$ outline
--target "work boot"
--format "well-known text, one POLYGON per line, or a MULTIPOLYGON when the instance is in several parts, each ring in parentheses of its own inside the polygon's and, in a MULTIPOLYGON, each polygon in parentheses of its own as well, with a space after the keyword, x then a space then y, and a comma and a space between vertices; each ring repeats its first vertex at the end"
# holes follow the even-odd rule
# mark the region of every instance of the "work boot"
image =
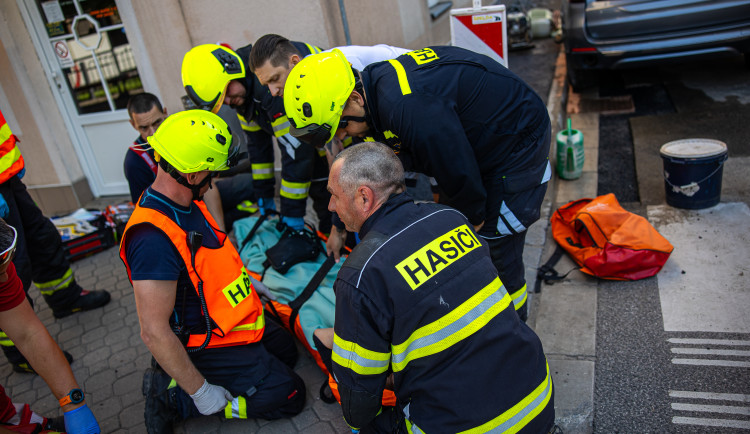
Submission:
POLYGON ((105 305, 109 302, 111 297, 109 293, 103 290, 91 291, 82 290, 79 297, 74 302, 63 308, 53 309, 53 316, 59 319, 80 311, 85 311, 94 309, 105 305))
POLYGON ((153 434, 173 432, 173 424, 179 420, 179 415, 176 409, 175 396, 178 389, 176 385, 169 388, 172 378, 158 368, 149 368, 145 371, 143 379, 142 392, 146 399, 144 413, 145 425, 148 433, 153 434))
MULTIPOLYGON (((31 366, 25 358, 21 359, 23 360, 18 360, 12 363, 14 373, 15 372, 21 373, 25 373, 38 374, 31 366)), ((68 364, 72 363, 73 359, 72 355, 68 351, 63 351, 63 354, 67 360, 68 364)))

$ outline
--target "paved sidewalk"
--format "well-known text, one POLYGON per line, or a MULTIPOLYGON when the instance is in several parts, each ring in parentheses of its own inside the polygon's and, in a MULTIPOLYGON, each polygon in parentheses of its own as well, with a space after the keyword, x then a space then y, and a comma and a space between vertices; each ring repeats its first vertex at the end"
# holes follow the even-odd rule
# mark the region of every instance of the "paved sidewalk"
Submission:
MULTIPOLYGON (((141 340, 134 298, 116 246, 72 264, 77 280, 86 289, 105 289, 111 292, 112 301, 103 308, 55 320, 35 287, 31 289, 37 313, 61 347, 74 355, 73 371, 86 392, 86 398, 104 433, 145 433, 143 418, 144 399, 141 393, 142 373, 150 364, 150 354, 141 340)), ((556 409, 559 422, 567 434, 592 432, 593 410, 593 382, 595 349, 596 282, 574 273, 564 283, 552 286, 543 285, 541 294, 533 294, 537 266, 547 259, 554 249, 554 242, 548 234, 550 212, 571 199, 596 196, 596 152, 598 127, 594 118, 581 115, 572 119, 576 128, 584 131, 586 150, 586 164, 583 177, 575 181, 561 181, 554 176, 547 193, 540 220, 529 229, 525 254, 531 311, 529 323, 539 334, 547 354, 556 389, 556 409)), ((294 418, 271 422, 261 420, 227 421, 217 416, 192 419, 177 427, 177 433, 216 433, 241 432, 264 433, 349 433, 338 404, 326 404, 319 399, 318 392, 324 377, 310 356, 299 345, 300 355, 296 370, 306 382, 307 402, 304 411, 294 418)), ((13 401, 29 403, 37 413, 55 417, 59 412, 57 403, 42 380, 35 375, 14 373, 7 362, 0 362, 0 377, 13 401)), ((560 56, 547 106, 553 121, 553 142, 550 156, 554 166, 554 137, 562 126, 564 91, 564 57, 560 56)), ((557 268, 564 271, 573 267, 569 259, 564 256, 557 268)))

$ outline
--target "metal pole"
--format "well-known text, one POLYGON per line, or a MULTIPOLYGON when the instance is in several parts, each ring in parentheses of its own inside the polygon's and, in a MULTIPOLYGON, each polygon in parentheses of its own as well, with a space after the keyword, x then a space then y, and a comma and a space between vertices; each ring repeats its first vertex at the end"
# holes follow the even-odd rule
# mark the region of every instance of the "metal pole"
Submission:
POLYGON ((341 13, 344 30, 345 33, 346 45, 351 45, 351 40, 348 23, 347 17, 344 4, 344 0, 339 0, 340 13, 341 13))

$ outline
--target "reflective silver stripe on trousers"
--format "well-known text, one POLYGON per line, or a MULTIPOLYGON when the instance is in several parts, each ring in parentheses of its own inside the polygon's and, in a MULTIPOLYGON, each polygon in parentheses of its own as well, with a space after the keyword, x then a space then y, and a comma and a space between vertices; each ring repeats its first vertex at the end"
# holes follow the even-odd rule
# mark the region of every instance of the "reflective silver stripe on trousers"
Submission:
POLYGON ((504 200, 501 205, 501 214, 505 219, 511 226, 516 233, 520 233, 526 230, 526 228, 516 217, 506 204, 504 200))

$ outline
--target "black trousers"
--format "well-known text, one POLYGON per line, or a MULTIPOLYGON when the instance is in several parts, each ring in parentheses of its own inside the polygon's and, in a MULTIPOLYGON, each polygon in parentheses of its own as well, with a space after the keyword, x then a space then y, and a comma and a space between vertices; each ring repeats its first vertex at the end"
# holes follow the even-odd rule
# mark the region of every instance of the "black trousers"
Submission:
MULTIPOLYGON (((70 270, 70 265, 64 254, 61 237, 55 226, 48 218, 44 216, 31 197, 22 181, 16 175, 0 186, 0 192, 9 206, 9 216, 5 219, 7 223, 14 227, 18 233, 16 253, 13 261, 21 281, 27 293, 32 282, 45 283, 62 279, 70 270)), ((71 281, 66 283, 49 295, 44 295, 44 299, 51 308, 63 308, 78 297, 82 289, 74 281, 71 276, 71 281)))
MULTIPOLYGON (((523 251, 525 244, 526 231, 514 234, 500 238, 486 240, 489 244, 491 259, 497 270, 500 278, 507 291, 512 298, 513 294, 525 289, 526 282, 525 277, 525 269, 523 261, 523 251)), ((528 304, 521 296, 517 296, 517 300, 524 300, 522 304, 515 304, 516 311, 522 321, 526 322, 528 315, 528 304)))
MULTIPOLYGON (((236 397, 233 403, 237 408, 232 417, 241 418, 279 419, 293 416, 301 412, 305 404, 306 392, 304 381, 292 370, 298 355, 296 344, 291 334, 266 315, 266 326, 261 342, 247 345, 243 348, 233 347, 203 350, 191 356, 192 361, 209 383, 222 386, 236 397)), ((189 395, 180 388, 176 396, 176 405, 181 418, 201 416, 189 395)))

